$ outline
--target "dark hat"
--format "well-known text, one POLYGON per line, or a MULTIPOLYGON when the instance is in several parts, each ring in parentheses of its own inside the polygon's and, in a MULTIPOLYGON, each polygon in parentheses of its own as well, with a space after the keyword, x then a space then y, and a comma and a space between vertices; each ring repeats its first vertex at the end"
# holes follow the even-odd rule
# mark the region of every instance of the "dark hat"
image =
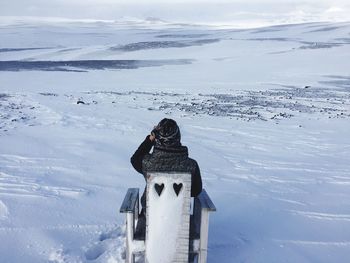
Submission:
POLYGON ((154 133, 156 146, 169 148, 170 147, 176 147, 181 145, 180 141, 181 137, 180 130, 175 120, 165 118, 164 119, 159 122, 159 123, 152 132, 154 133))

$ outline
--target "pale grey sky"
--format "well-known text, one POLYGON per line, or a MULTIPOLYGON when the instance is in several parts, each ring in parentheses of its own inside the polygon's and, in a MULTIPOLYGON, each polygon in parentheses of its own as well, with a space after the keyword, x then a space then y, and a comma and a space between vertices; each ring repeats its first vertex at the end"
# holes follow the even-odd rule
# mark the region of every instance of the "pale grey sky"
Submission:
POLYGON ((127 17, 136 18, 157 17, 166 20, 180 22, 217 23, 273 23, 286 23, 327 20, 336 21, 341 21, 350 20, 350 0, 244 0, 217 0, 213 1, 197 0, 173 0, 169 1, 163 0, 0 0, 0 16, 18 16, 61 17, 77 19, 103 19, 107 20, 124 18, 127 17))

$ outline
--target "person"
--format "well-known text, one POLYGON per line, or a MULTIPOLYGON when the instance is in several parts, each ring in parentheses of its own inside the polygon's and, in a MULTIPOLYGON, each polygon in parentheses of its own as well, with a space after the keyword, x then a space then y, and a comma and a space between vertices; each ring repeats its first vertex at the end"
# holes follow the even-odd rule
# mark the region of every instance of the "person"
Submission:
MULTIPOLYGON (((131 163, 135 170, 144 175, 145 181, 148 172, 187 172, 191 174, 191 196, 196 197, 202 190, 202 181, 199 167, 197 162, 193 159, 189 158, 188 153, 188 147, 181 145, 181 135, 180 130, 176 122, 172 119, 164 118, 155 126, 150 135, 147 135, 145 139, 131 157, 131 163), (152 154, 150 152, 153 147, 152 154)), ((142 207, 135 233, 135 236, 139 236, 140 239, 144 239, 145 231, 146 196, 146 187, 140 200, 142 207)))

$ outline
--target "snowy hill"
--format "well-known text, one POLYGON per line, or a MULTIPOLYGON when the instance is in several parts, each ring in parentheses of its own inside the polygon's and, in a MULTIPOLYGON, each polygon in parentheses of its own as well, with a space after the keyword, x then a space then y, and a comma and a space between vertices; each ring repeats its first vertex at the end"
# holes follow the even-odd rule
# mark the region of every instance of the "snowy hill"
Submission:
POLYGON ((156 123, 165 116, 176 119, 182 130, 183 144, 189 147, 191 157, 198 160, 205 186, 219 210, 211 218, 208 262, 346 262, 350 256, 350 74, 350 23, 314 23, 283 25, 251 29, 236 29, 171 23, 150 19, 146 21, 1 21, 0 30, 0 242, 1 262, 123 262, 124 218, 118 211, 127 187, 144 187, 143 178, 132 169, 128 160, 139 144, 156 123))

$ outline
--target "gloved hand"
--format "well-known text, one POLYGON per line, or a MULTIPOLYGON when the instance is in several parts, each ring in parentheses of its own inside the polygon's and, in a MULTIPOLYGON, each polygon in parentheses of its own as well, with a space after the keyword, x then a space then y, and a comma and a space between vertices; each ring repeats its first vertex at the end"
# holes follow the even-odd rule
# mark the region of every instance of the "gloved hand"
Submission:
POLYGON ((156 138, 159 131, 159 127, 158 126, 154 126, 153 130, 151 132, 150 137, 149 137, 151 141, 154 141, 156 138))

